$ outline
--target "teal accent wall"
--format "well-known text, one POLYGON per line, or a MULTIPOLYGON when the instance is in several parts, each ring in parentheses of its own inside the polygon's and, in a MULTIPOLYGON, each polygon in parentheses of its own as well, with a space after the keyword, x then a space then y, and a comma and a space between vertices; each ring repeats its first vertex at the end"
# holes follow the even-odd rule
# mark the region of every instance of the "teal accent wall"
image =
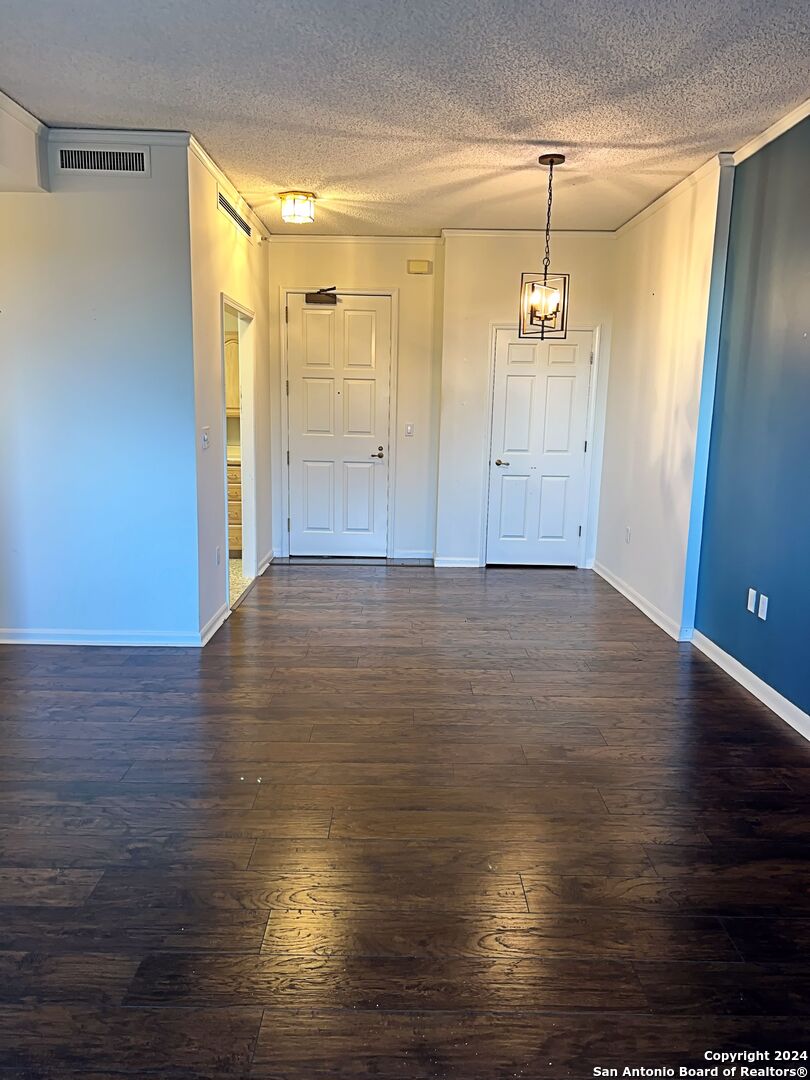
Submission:
POLYGON ((711 435, 695 626, 698 630, 800 708, 810 712, 810 119, 806 119, 739 165, 735 176, 714 411, 711 435), (749 586, 770 598, 766 622, 745 609, 749 586))

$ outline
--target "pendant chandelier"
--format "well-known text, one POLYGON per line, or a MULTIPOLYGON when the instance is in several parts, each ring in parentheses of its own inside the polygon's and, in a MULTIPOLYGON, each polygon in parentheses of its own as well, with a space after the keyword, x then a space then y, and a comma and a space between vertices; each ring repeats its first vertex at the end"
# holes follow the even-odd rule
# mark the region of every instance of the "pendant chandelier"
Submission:
POLYGON ((550 239, 553 193, 553 177, 554 167, 565 162, 565 155, 552 153, 539 156, 539 163, 549 168, 547 210, 543 267, 542 272, 526 272, 521 275, 519 337, 544 340, 548 338, 561 339, 567 336, 568 313, 569 273, 550 273, 550 239))

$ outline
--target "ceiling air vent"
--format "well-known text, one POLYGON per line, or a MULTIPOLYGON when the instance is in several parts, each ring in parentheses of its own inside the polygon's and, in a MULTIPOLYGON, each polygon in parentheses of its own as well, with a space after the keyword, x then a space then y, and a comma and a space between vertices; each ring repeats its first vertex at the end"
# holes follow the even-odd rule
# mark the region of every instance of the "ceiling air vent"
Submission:
POLYGON ((220 210, 229 216, 234 223, 247 237, 252 239, 252 232, 251 227, 247 220, 240 214, 226 197, 221 190, 218 193, 218 203, 220 210))
POLYGON ((148 175, 148 155, 145 149, 136 150, 101 148, 59 148, 59 168, 63 171, 83 171, 148 175))

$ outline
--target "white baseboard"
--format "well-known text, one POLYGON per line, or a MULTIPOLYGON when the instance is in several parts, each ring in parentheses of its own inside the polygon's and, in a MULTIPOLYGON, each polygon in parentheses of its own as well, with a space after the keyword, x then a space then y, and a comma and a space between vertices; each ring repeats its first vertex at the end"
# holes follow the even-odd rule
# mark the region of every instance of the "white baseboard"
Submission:
POLYGON ((257 576, 261 576, 266 570, 276 556, 276 552, 272 550, 259 560, 257 576))
POLYGON ((200 633, 145 631, 70 630, 32 629, 28 630, 0 629, 0 644, 55 645, 65 645, 129 647, 200 647, 202 643, 200 633))
POLYGON ((702 652, 807 740, 810 741, 810 715, 791 702, 703 634, 695 629, 691 643, 702 652))
POLYGON ((662 629, 677 641, 690 640, 691 636, 691 631, 684 629, 674 620, 663 612, 629 585, 596 560, 593 566, 594 571, 629 600, 662 629))
POLYGON ((451 567, 480 568, 481 564, 479 557, 451 556, 434 556, 434 566, 438 568, 445 567, 451 567))
POLYGON ((434 555, 433 551, 409 550, 395 550, 391 557, 395 559, 433 559, 434 555))
POLYGON ((230 610, 227 604, 223 604, 219 610, 212 617, 201 629, 199 637, 198 645, 203 646, 209 641, 230 615, 230 610))

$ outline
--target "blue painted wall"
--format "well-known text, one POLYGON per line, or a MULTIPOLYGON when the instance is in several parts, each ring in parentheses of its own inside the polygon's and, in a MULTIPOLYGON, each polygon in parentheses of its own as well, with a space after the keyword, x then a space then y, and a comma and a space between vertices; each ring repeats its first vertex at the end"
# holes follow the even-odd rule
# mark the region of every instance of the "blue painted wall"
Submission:
POLYGON ((810 122, 808 118, 743 163, 736 169, 698 589, 696 628, 800 708, 810 712, 810 122), (764 622, 745 610, 749 585, 769 596, 768 619, 764 622))

